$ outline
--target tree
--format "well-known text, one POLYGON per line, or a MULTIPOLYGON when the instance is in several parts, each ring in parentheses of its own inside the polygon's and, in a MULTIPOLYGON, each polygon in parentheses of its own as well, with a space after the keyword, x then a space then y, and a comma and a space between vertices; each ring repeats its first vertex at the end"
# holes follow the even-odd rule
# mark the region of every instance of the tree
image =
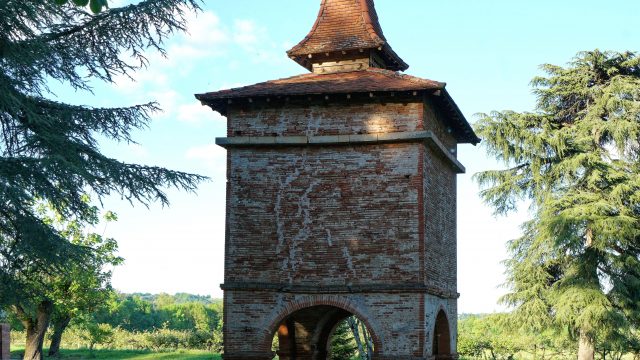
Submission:
POLYGON ((342 321, 337 326, 330 339, 330 354, 329 359, 334 360, 351 360, 356 354, 357 348, 349 325, 347 321, 342 321))
MULTIPOLYGON (((107 300, 111 289, 110 285, 111 271, 106 266, 116 266, 122 262, 122 258, 116 256, 117 244, 114 239, 106 238, 99 234, 86 232, 87 226, 96 226, 100 222, 98 208, 93 206, 88 209, 89 213, 82 215, 83 222, 76 218, 66 219, 47 204, 41 203, 35 213, 47 224, 52 226, 72 244, 90 250, 90 256, 79 261, 71 261, 65 272, 52 274, 30 271, 31 277, 22 279, 21 284, 30 295, 14 303, 12 307, 16 315, 26 329, 26 340, 25 359, 40 358, 45 333, 52 321, 53 331, 49 355, 54 357, 58 352, 62 334, 73 318, 94 311, 107 300)), ((105 216, 105 221, 115 221, 116 215, 108 211, 105 216)))
POLYGON ((109 109, 70 105, 47 99, 49 78, 69 83, 74 89, 89 90, 91 79, 111 81, 114 74, 129 74, 147 63, 142 51, 148 47, 160 49, 161 42, 173 31, 184 28, 184 5, 194 8, 196 4, 188 0, 152 0, 102 13, 94 17, 72 8, 58 6, 47 0, 34 1, 5 1, 0 3, 0 132, 0 197, 3 205, 0 209, 0 276, 4 286, 0 291, 0 304, 10 303, 11 298, 21 297, 20 288, 15 277, 26 263, 47 271, 59 270, 67 259, 84 255, 81 247, 71 245, 53 229, 36 216, 33 209, 34 198, 48 201, 65 216, 82 214, 90 206, 82 201, 83 194, 88 190, 100 199, 115 192, 129 200, 146 204, 156 200, 168 205, 168 200, 163 190, 166 185, 192 190, 203 177, 152 167, 123 163, 100 154, 96 137, 100 135, 117 141, 132 142, 131 131, 147 127, 151 114, 159 108, 153 103, 122 108, 109 109), (128 50, 138 63, 132 64, 121 58, 121 50, 128 50))
POLYGON ((593 359, 597 337, 603 330, 622 328, 640 320, 640 59, 635 53, 602 52, 597 50, 578 54, 568 67, 549 65, 541 66, 548 76, 535 78, 532 83, 537 100, 536 112, 530 113, 507 111, 482 114, 476 126, 488 152, 506 165, 506 169, 479 173, 475 177, 483 188, 481 195, 485 201, 493 206, 497 214, 504 214, 516 209, 519 200, 530 200, 532 218, 523 225, 523 236, 509 243, 511 257, 506 263, 510 291, 502 300, 515 308, 514 316, 526 326, 539 329, 553 323, 568 329, 578 343, 579 360, 593 359))
MULTIPOLYGON (((89 225, 94 226, 99 224, 98 207, 92 207, 91 222, 83 226, 76 221, 67 221, 59 217, 55 218, 56 228, 62 228, 61 232, 71 243, 92 249, 92 255, 89 262, 85 262, 81 264, 72 264, 64 274, 51 278, 50 293, 51 298, 56 299, 51 321, 53 328, 49 350, 49 357, 57 356, 59 350, 63 333, 73 319, 84 316, 89 316, 100 307, 104 305, 113 291, 111 287, 111 267, 121 264, 124 260, 116 255, 118 247, 116 240, 94 233, 85 233, 84 226, 89 225)), ((118 220, 116 214, 107 211, 102 220, 109 222, 118 220)))
MULTIPOLYGON (((128 75, 148 64, 143 52, 152 48, 163 53, 162 43, 172 32, 184 30, 185 12, 198 9, 197 0, 149 0, 133 5, 107 11, 94 16, 74 6, 59 6, 50 0, 0 1, 0 204, 0 293, 0 307, 6 308, 31 295, 23 283, 25 279, 38 278, 38 274, 61 274, 74 262, 90 262, 91 250, 68 242, 53 226, 39 218, 34 209, 35 201, 49 202, 63 217, 81 219, 91 205, 83 201, 83 194, 89 192, 99 201, 111 194, 117 194, 133 203, 138 202, 146 205, 153 201, 168 205, 165 188, 170 186, 192 191, 205 177, 155 167, 124 163, 103 155, 98 146, 98 137, 129 143, 133 142, 131 131, 147 127, 152 113, 158 110, 157 104, 153 103, 119 108, 100 108, 72 105, 53 100, 47 84, 53 79, 80 91, 91 91, 91 81, 102 80, 110 83, 115 75, 128 75)), ((43 303, 44 311, 54 304, 43 303)), ((38 322, 47 323, 49 318, 40 318, 38 322)))
POLYGON ((373 356, 373 342, 364 322, 354 316, 352 316, 346 319, 352 332, 353 337, 356 344, 360 360, 371 360, 373 356))

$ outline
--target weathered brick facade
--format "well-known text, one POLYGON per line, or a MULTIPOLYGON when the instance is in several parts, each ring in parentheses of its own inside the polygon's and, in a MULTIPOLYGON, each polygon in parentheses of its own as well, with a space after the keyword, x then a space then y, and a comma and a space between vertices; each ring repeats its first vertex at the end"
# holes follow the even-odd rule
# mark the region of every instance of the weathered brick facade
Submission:
MULTIPOLYGON (((456 175, 465 170, 456 160, 457 144, 479 141, 441 83, 410 77, 387 70, 403 65, 384 66, 379 61, 394 61, 395 53, 383 46, 353 53, 343 50, 325 56, 333 60, 341 54, 352 58, 359 53, 378 60, 369 62, 372 68, 355 71, 332 64, 322 69, 332 74, 314 74, 197 96, 200 100, 228 117, 228 136, 216 142, 228 149, 224 317, 225 360, 272 360, 271 344, 275 333, 280 337, 279 359, 326 359, 328 338, 336 324, 354 314, 366 324, 374 342, 374 358, 388 360, 446 358, 456 357, 457 327, 456 230, 456 175)), ((359 7, 377 22, 372 0, 323 0, 320 20, 335 16, 342 7, 359 7)), ((296 61, 313 70, 322 62, 307 61, 318 54, 300 55, 305 46, 297 46, 296 61)), ((379 24, 366 29, 378 32, 379 24)), ((356 8, 345 13, 357 14, 356 8)))
POLYGON ((10 328, 8 324, 0 324, 0 360, 10 360, 10 328))
MULTIPOLYGON (((225 274, 226 352, 245 354, 256 351, 269 352, 273 335, 286 315, 305 306, 334 306, 357 315, 367 322, 376 342, 376 351, 381 359, 424 359, 430 356, 437 312, 444 309, 452 328, 451 344, 455 347, 456 291, 456 199, 455 184, 456 168, 440 149, 412 139, 387 143, 280 145, 228 145, 228 194, 225 274), (247 342, 248 338, 261 338, 261 343, 247 342)), ((228 114, 229 133, 263 137, 273 131, 285 137, 396 133, 408 133, 425 129, 438 130, 444 126, 421 100, 411 103, 328 104, 276 109, 265 107, 230 108, 228 114)), ((444 138, 441 143, 456 141, 444 138)))

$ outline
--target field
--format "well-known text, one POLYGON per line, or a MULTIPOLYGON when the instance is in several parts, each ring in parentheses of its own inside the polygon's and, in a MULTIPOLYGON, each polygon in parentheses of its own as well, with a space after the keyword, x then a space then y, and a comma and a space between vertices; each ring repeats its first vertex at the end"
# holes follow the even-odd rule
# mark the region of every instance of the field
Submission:
MULTIPOLYGON (((157 352, 138 350, 109 350, 103 349, 90 351, 86 349, 71 350, 62 349, 60 357, 52 358, 45 356, 45 359, 80 360, 90 359, 147 360, 221 360, 221 356, 217 354, 212 354, 205 351, 193 350, 180 350, 173 352, 157 352)), ((17 349, 11 352, 11 359, 22 359, 23 349, 17 349)))

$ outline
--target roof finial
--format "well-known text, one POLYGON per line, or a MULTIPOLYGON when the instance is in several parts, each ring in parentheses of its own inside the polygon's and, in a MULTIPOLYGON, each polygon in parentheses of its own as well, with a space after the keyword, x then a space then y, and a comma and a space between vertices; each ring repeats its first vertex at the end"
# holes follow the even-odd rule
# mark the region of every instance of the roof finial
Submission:
POLYGON ((373 0, 322 0, 320 10, 316 22, 307 36, 297 45, 287 52, 292 59, 308 69, 317 72, 333 72, 335 68, 339 69, 346 66, 345 61, 355 61, 358 65, 350 64, 347 70, 354 70, 353 66, 368 67, 375 67, 398 71, 404 71, 409 67, 392 49, 385 38, 377 16, 373 0), (329 63, 329 66, 320 66, 324 63, 329 63), (316 54, 321 54, 324 56, 312 56, 316 54), (365 59, 368 63, 364 64, 365 59))

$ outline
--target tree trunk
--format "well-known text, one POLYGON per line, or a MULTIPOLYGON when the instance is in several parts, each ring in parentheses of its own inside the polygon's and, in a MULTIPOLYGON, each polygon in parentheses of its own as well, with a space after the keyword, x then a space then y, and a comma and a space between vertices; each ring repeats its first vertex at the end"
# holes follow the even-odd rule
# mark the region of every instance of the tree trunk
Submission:
POLYGON ((363 360, 365 360, 363 357, 364 353, 364 349, 360 336, 358 326, 358 321, 354 317, 350 317, 347 321, 352 331, 359 353, 359 357, 363 360))
POLYGON ((62 336, 64 331, 69 324, 71 320, 71 316, 65 315, 59 318, 58 318, 53 321, 53 332, 49 349, 48 354, 50 357, 54 357, 58 355, 60 347, 61 341, 62 336))
MULTIPOLYGON (((595 360, 595 346, 593 337, 585 329, 581 329, 580 332, 579 344, 578 353, 578 360, 595 360)), ((594 232, 590 224, 587 224, 585 239, 586 252, 592 251, 594 240, 594 232)), ((598 277, 597 272, 597 265, 592 265, 593 270, 587 275, 590 276, 597 281, 598 277)))
POLYGON ((372 341, 370 335, 367 330, 364 322, 360 322, 362 329, 362 334, 367 347, 367 357, 366 355, 367 360, 372 360, 373 352, 373 346, 372 341))
POLYGON ((24 317, 22 321, 27 331, 27 336, 25 348, 24 360, 43 360, 43 345, 44 339, 49 323, 50 318, 53 310, 53 302, 46 300, 41 302, 38 306, 36 319, 24 317))
POLYGON ((580 334, 578 353, 578 360, 595 360, 595 345, 592 337, 588 335, 585 331, 581 331, 580 334))

